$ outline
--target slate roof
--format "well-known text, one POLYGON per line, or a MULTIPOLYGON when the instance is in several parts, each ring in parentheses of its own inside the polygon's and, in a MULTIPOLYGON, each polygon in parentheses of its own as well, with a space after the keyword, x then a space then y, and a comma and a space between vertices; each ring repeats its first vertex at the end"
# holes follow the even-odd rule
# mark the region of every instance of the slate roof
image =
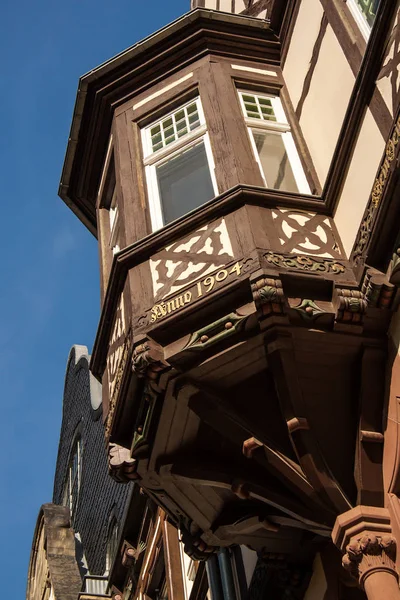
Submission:
POLYGON ((81 437, 82 445, 82 474, 77 506, 72 523, 75 532, 79 534, 90 574, 95 575, 102 575, 106 567, 106 559, 107 539, 111 520, 115 517, 121 524, 125 508, 128 504, 133 484, 119 484, 113 481, 108 474, 107 460, 104 439, 104 431, 99 400, 101 396, 101 387, 88 370, 90 357, 86 346, 72 346, 68 360, 65 381, 63 404, 63 413, 55 475, 53 499, 54 504, 62 504, 65 484, 72 445, 78 433, 81 437))

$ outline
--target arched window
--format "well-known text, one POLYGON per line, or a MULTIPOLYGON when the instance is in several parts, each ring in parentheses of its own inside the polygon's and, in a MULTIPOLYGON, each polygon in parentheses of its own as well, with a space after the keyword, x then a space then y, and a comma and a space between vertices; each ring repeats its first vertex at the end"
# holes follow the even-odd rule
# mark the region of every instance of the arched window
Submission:
POLYGON ((110 522, 108 532, 107 542, 106 563, 106 571, 110 572, 113 562, 115 558, 118 546, 118 523, 115 517, 113 517, 110 522))
POLYGON ((64 492, 64 504, 70 507, 71 517, 74 518, 77 505, 82 474, 82 441, 80 436, 76 436, 70 456, 67 473, 64 492))

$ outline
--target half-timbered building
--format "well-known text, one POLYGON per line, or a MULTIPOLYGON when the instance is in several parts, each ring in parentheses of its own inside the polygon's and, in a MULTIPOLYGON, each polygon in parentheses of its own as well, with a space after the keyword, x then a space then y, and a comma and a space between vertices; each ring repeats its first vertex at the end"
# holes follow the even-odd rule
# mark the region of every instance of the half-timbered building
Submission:
MULTIPOLYGON (((108 474, 107 456, 104 445, 101 387, 89 371, 89 357, 86 346, 73 346, 69 356, 65 381, 60 438, 54 481, 54 492, 52 502, 43 505, 40 510, 34 534, 28 576, 26 600, 97 600, 118 596, 120 587, 130 590, 138 584, 141 593, 155 599, 178 597, 183 600, 203 600, 209 588, 204 566, 184 555, 178 532, 152 500, 142 493, 139 486, 130 482, 134 464, 133 460, 127 461, 122 478, 124 483, 120 484, 114 471, 114 481, 108 474)), ((119 459, 117 450, 113 458, 119 459)))
MULTIPOLYGON (((195 0, 189 13, 81 77, 59 194, 99 241, 102 310, 91 362, 92 374, 103 383, 103 415, 112 476, 121 481, 127 472, 160 509, 155 523, 175 524, 188 555, 205 562, 214 599, 235 597, 319 600, 400 598, 396 540, 400 542, 399 467, 399 364, 400 322, 396 312, 400 269, 399 216, 399 113, 400 14, 395 0, 195 0)), ((156 598, 155 589, 132 585, 127 577, 118 588, 126 599, 156 598)))

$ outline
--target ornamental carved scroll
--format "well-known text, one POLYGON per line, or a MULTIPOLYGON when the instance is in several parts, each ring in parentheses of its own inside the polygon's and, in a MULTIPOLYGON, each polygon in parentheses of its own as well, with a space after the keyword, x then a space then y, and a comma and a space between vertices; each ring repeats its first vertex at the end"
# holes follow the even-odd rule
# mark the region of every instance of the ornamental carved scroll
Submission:
POLYGON ((330 259, 314 258, 310 256, 301 255, 283 254, 272 252, 268 252, 263 255, 266 261, 271 265, 279 268, 292 269, 313 273, 321 273, 335 275, 340 275, 346 273, 346 268, 344 262, 330 259))
POLYGON ((356 239, 352 252, 351 259, 355 266, 361 265, 366 257, 378 216, 382 198, 388 185, 399 152, 400 128, 400 115, 395 123, 390 137, 386 145, 385 152, 376 178, 370 196, 356 239))

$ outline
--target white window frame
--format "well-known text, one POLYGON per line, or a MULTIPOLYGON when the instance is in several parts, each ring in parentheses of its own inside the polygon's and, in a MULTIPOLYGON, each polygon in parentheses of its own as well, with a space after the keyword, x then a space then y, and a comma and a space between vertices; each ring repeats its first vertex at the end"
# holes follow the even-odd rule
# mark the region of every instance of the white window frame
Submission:
POLYGON ((291 131, 280 97, 269 94, 259 94, 256 92, 240 89, 238 93, 253 152, 256 161, 259 167, 265 186, 269 188, 255 143, 253 132, 262 132, 269 131, 279 133, 282 139, 299 193, 306 194, 311 194, 311 190, 304 171, 291 131), (277 121, 272 121, 248 117, 242 94, 254 96, 256 98, 266 98, 270 100, 277 121))
POLYGON ((368 41, 371 31, 371 27, 365 18, 363 13, 356 0, 346 0, 348 7, 358 26, 365 40, 368 41))
POLYGON ((180 154, 184 151, 188 150, 203 141, 209 167, 211 180, 215 196, 219 194, 215 174, 215 166, 203 110, 199 96, 190 101, 185 103, 166 115, 142 129, 141 131, 145 170, 152 230, 156 231, 164 226, 162 205, 157 181, 156 168, 172 159, 180 154), (196 102, 200 125, 195 129, 179 138, 165 147, 153 152, 152 150, 150 130, 155 126, 184 108, 196 102))

